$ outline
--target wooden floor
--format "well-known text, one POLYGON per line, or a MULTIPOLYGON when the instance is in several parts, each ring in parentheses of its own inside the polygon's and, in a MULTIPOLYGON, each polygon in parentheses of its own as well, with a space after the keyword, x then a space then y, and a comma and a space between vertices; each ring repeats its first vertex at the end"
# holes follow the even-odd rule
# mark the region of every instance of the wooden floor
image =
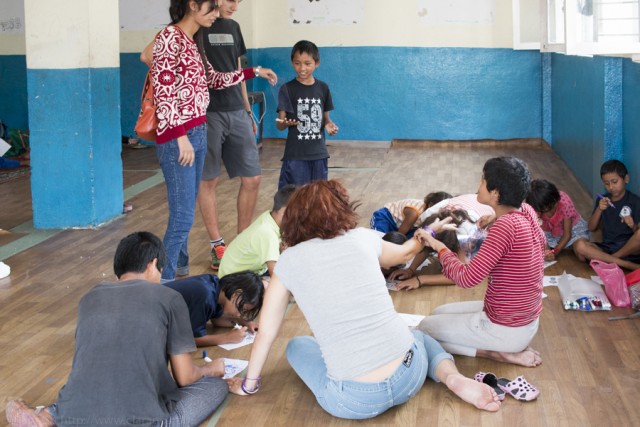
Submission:
MULTIPOLYGON (((417 398, 370 421, 366 425, 467 426, 623 426, 640 425, 640 407, 637 403, 640 389, 640 324, 638 320, 608 321, 607 316, 631 313, 631 309, 615 309, 611 312, 564 312, 556 288, 547 288, 540 329, 532 345, 541 352, 544 362, 539 368, 523 368, 481 359, 457 357, 455 361, 462 372, 471 377, 478 371, 488 371, 510 379, 522 374, 542 391, 538 401, 523 403, 507 397, 499 413, 483 413, 457 399, 443 385, 427 382, 417 398)), ((3 410, 8 399, 21 397, 34 406, 53 403, 71 368, 77 305, 80 297, 100 280, 113 278, 112 258, 117 242, 129 232, 145 229, 163 235, 167 213, 165 188, 162 182, 129 199, 135 210, 95 230, 65 230, 3 261, 12 267, 12 275, 0 281, 0 404, 3 410)), ((360 224, 366 227, 370 214, 386 202, 408 197, 419 198, 432 191, 443 190, 456 194, 476 191, 485 159, 500 155, 513 155, 526 160, 534 177, 546 177, 572 196, 580 212, 587 217, 593 202, 560 158, 544 144, 534 141, 447 143, 395 141, 391 144, 331 146, 330 177, 343 180, 354 199, 360 199, 360 224)), ((331 418, 316 404, 312 395, 290 368, 283 353, 287 342, 293 336, 310 333, 298 306, 292 304, 263 374, 264 382, 261 392, 253 397, 231 396, 205 425, 240 426, 358 425, 362 423, 331 418)), ((0 185, 0 228, 17 231, 0 237, 0 245, 10 245, 25 236, 20 226, 31 219, 29 179, 19 179, 0 185)), ((429 314, 434 307, 448 302, 483 298, 483 286, 468 291, 448 286, 440 286, 391 294, 398 312, 429 314)), ((159 171, 154 149, 136 150, 123 147, 125 188, 152 180, 159 171)), ((276 188, 283 142, 265 141, 262 153, 263 175, 257 213, 269 209, 276 188)), ((220 183, 218 195, 223 234, 228 241, 234 237, 236 224, 235 197, 239 183, 225 178, 220 183)), ((190 238, 191 274, 208 273, 208 239, 198 214, 190 238)), ((588 265, 578 263, 570 253, 562 253, 557 264, 548 268, 546 275, 560 274, 563 270, 585 278, 593 274, 588 265)), ((250 349, 246 347, 232 351, 209 348, 209 355, 247 359, 250 349)), ((193 357, 201 364, 201 352, 195 352, 193 357)))

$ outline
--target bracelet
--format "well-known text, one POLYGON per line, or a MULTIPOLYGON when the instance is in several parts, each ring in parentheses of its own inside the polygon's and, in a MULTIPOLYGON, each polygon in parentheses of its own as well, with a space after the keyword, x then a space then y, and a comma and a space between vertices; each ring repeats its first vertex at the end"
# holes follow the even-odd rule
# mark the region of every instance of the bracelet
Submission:
POLYGON ((428 226, 424 226, 422 229, 426 231, 431 233, 432 237, 436 238, 436 233, 432 228, 428 226))
POLYGON ((420 288, 422 285, 419 274, 417 277, 416 275, 416 277, 417 280, 420 288))
POLYGON ((258 77, 260 77, 260 71, 262 67, 258 65, 254 69, 254 74, 258 77))
POLYGON ((247 113, 249 116, 252 116, 252 111, 248 110, 247 113))
POLYGON ((245 377, 242 381, 241 386, 242 391, 247 394, 250 395, 257 393, 259 391, 261 384, 261 376, 256 379, 249 378, 245 377), (257 381, 257 383, 255 387, 251 390, 246 389, 246 383, 245 385, 246 380, 250 380, 257 381))

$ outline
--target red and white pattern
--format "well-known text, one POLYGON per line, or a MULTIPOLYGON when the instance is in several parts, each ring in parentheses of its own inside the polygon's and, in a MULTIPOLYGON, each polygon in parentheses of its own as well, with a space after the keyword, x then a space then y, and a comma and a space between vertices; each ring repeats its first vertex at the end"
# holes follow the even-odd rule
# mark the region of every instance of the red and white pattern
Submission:
POLYGON ((206 121, 206 112, 209 102, 208 86, 214 89, 223 89, 238 84, 242 81, 254 77, 253 69, 249 68, 226 73, 215 71, 208 62, 208 81, 196 42, 191 39, 178 27, 174 25, 169 25, 157 35, 154 43, 153 54, 152 73, 157 116, 159 121, 156 142, 160 144, 186 134, 187 130, 206 121))
POLYGON ((499 217, 490 229, 486 239, 478 252, 468 265, 460 262, 456 254, 446 249, 441 251, 440 259, 444 275, 452 280, 460 287, 469 288, 479 284, 485 277, 489 277, 487 290, 484 300, 484 311, 493 323, 513 327, 524 326, 537 319, 542 310, 542 281, 544 273, 543 263, 545 237, 539 226, 536 212, 527 204, 523 203, 520 211, 514 211, 499 217))

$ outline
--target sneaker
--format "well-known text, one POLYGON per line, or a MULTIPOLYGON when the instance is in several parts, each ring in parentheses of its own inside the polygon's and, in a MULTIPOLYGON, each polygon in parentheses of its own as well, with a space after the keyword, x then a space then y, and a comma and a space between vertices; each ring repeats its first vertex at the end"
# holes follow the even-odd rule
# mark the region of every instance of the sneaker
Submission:
POLYGON ((212 270, 218 270, 223 256, 226 249, 226 247, 224 244, 220 244, 215 246, 211 249, 211 263, 210 265, 212 270))

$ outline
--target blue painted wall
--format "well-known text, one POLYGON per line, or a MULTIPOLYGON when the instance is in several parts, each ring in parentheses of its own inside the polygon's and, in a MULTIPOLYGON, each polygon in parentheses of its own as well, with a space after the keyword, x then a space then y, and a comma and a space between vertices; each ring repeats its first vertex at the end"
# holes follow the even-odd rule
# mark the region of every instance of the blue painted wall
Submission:
POLYGON ((603 58, 589 58, 560 55, 554 55, 552 61, 552 114, 553 148, 570 167, 585 186, 592 192, 600 191, 598 169, 603 160, 604 146, 604 71, 603 58))
POLYGON ((640 194, 640 85, 640 64, 626 59, 623 64, 623 117, 624 161, 630 173, 630 183, 629 188, 637 194, 640 194))
POLYGON ((605 57, 587 58, 554 54, 552 60, 552 114, 553 148, 563 159, 586 187, 594 195, 602 190, 599 168, 603 161, 613 158, 621 159, 629 168, 632 181, 629 187, 633 192, 640 192, 640 179, 637 175, 640 155, 638 145, 640 141, 640 128, 637 117, 640 105, 640 67, 628 59, 605 57))
POLYGON ((34 217, 34 225, 38 228, 58 228, 95 226, 122 213, 123 193, 120 126, 120 76, 118 68, 97 69, 49 70, 36 69, 28 71, 29 110, 31 127, 32 165, 31 183, 34 217))
POLYGON ((141 62, 139 53, 121 53, 120 58, 120 81, 121 115, 122 136, 131 136, 135 135, 134 128, 140 109, 141 92, 149 67, 141 62))
POLYGON ((26 56, 22 55, 0 55, 0 119, 10 128, 16 128, 24 130, 28 129, 27 85, 26 64, 26 56))
MULTIPOLYGON (((339 139, 354 140, 429 139, 483 139, 542 138, 541 81, 541 53, 531 51, 514 51, 510 49, 414 48, 391 47, 325 47, 320 49, 321 64, 314 75, 329 84, 336 110, 330 114, 340 129, 339 139)), ((273 68, 278 74, 282 83, 295 77, 290 61, 290 48, 269 48, 249 52, 250 63, 273 68)), ((275 125, 277 88, 272 88, 260 78, 253 86, 267 95, 267 115, 265 119, 265 137, 284 137, 286 133, 276 130, 275 125)))

